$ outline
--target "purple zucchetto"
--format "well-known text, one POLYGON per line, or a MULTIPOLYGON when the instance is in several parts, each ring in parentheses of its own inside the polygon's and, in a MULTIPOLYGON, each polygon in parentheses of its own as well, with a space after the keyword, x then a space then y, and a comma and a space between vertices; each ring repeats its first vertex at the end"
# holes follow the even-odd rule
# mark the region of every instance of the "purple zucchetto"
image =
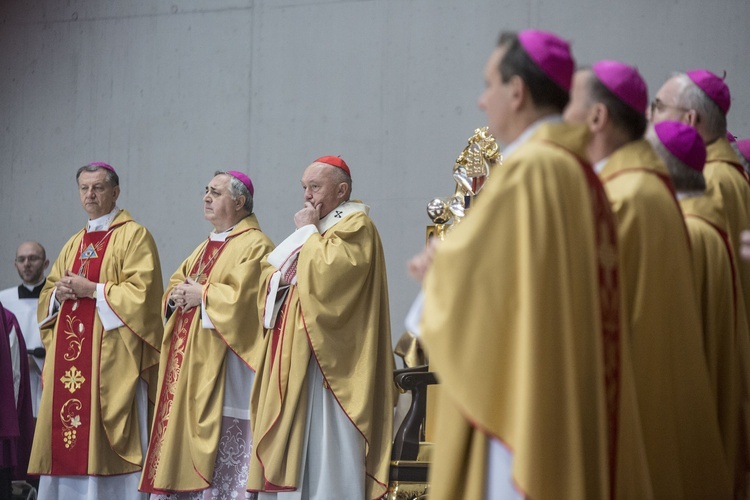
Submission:
POLYGON ((253 184, 251 180, 247 175, 243 173, 238 171, 231 170, 226 173, 236 178, 245 185, 249 192, 251 196, 254 196, 254 188, 253 184))
POLYGON ((575 65, 568 43, 553 33, 539 30, 526 30, 519 32, 518 37, 520 43, 526 53, 532 60, 549 78, 566 92, 570 92, 575 65))
POLYGON ((716 103, 723 113, 726 115, 730 107, 730 92, 728 87, 723 80, 708 70, 702 69, 699 69, 686 72, 686 74, 712 101, 716 103))
POLYGON ((746 160, 750 163, 750 138, 744 139, 736 141, 737 146, 739 150, 746 160))
POLYGON ((106 163, 102 162, 92 162, 86 166, 90 166, 102 168, 110 171, 114 173, 116 173, 115 169, 110 165, 106 163))
POLYGON ((701 172, 704 167, 706 159, 706 147, 699 133, 692 127, 681 122, 673 121, 663 121, 654 125, 654 130, 660 141, 671 154, 680 161, 694 170, 701 172))
POLYGON ((646 84, 636 68, 620 62, 611 60, 603 60, 593 64, 592 71, 598 80, 619 99, 640 114, 645 114, 648 103, 648 93, 646 84))

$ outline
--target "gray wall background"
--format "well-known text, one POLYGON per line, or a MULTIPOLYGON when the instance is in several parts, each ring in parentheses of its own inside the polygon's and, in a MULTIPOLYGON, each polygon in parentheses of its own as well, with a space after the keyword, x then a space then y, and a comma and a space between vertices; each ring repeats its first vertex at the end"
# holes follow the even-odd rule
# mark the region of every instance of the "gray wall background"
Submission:
POLYGON ((424 243, 427 201, 452 193, 451 166, 473 130, 486 122, 475 103, 483 87, 482 69, 500 31, 533 27, 552 30, 570 40, 579 65, 610 57, 637 65, 649 84, 651 98, 672 71, 704 67, 726 76, 733 95, 728 128, 739 137, 750 137, 750 2, 746 0, 529 0, 525 1, 449 0, 1 0, 0 5, 0 221, 0 288, 19 283, 12 261, 20 240, 39 239, 53 260, 66 240, 86 222, 73 181, 76 168, 92 161, 106 161, 118 168, 123 191, 119 203, 152 231, 159 249, 165 280, 212 228, 202 217, 202 192, 216 169, 237 169, 249 172, 256 186, 256 212, 264 230, 277 244, 294 230, 292 216, 302 205, 301 173, 312 160, 324 154, 343 155, 353 171, 354 196, 368 203, 383 240, 389 272, 393 334, 396 340, 403 330, 403 318, 419 287, 406 276, 405 263, 424 243))

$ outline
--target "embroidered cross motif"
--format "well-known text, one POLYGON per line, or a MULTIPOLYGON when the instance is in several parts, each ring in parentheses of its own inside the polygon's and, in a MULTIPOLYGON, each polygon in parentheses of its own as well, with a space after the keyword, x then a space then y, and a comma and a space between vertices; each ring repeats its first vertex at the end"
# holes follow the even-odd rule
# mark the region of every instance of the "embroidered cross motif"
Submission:
POLYGON ((336 218, 342 218, 343 212, 338 210, 336 210, 334 216, 336 218))
POLYGON ((81 387, 82 383, 84 383, 85 379, 80 371, 73 365, 69 370, 66 371, 64 376, 60 380, 64 385, 65 388, 69 390, 71 394, 81 387))

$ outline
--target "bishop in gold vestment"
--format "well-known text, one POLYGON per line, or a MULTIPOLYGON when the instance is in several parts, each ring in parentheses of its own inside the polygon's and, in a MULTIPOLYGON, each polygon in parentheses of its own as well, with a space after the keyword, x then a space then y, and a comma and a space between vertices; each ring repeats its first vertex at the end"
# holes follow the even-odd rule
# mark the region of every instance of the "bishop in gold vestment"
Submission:
MULTIPOLYGON (((735 255, 741 255, 741 233, 750 229, 750 186, 748 175, 727 139, 727 116, 731 103, 730 90, 722 78, 705 69, 698 69, 674 75, 661 86, 650 109, 652 123, 670 120, 683 122, 695 128, 702 138, 707 150, 706 163, 703 173, 705 178, 707 194, 723 212, 726 219, 728 235, 735 255)), ((750 315, 750 261, 738 259, 738 271, 743 290, 743 297, 746 315, 750 315)))
POLYGON ((632 358, 635 371, 636 386, 650 473, 656 498, 671 495, 687 498, 716 495, 726 497, 730 486, 728 466, 722 448, 712 390, 709 385, 708 370, 702 347, 702 333, 693 274, 685 271, 692 268, 689 237, 665 166, 644 139, 622 147, 609 157, 600 174, 618 221, 625 299, 628 315, 632 358))
POLYGON ((608 411, 607 397, 617 395, 618 361, 605 366, 603 352, 617 353, 619 298, 616 285, 617 249, 611 239, 598 239, 597 230, 614 226, 603 192, 588 165, 579 160, 584 136, 563 124, 542 124, 530 140, 518 146, 496 170, 472 211, 439 247, 425 282, 426 299, 421 328, 432 369, 437 372, 442 386, 431 485, 438 498, 483 498, 487 435, 501 441, 513 454, 513 479, 518 489, 529 498, 606 498, 609 493, 608 411))
POLYGON ((688 236, 666 167, 643 137, 646 128, 647 88, 637 69, 624 63, 606 59, 576 73, 571 102, 565 114, 566 120, 587 124, 592 135, 586 152, 603 184, 617 220, 621 276, 628 346, 632 362, 645 456, 654 497, 692 498, 710 496, 725 498, 731 494, 731 484, 719 432, 715 406, 703 350, 697 299, 692 274, 688 236))
POLYGON ((43 475, 40 482, 40 498, 95 498, 104 497, 135 498, 147 437, 147 397, 145 379, 153 381, 158 360, 162 331, 159 315, 159 301, 163 288, 158 255, 154 241, 147 229, 135 222, 129 213, 115 207, 119 186, 107 172, 115 172, 109 165, 96 163, 80 168, 78 179, 81 201, 90 218, 88 225, 65 244, 51 270, 39 300, 40 333, 47 352, 43 377, 43 391, 29 468, 30 473, 43 475))
MULTIPOLYGON (((740 234, 744 231, 750 230, 750 184, 748 176, 727 139, 722 137, 707 145, 707 157, 704 172, 707 188, 707 195, 714 199, 714 203, 722 208, 725 215, 728 235, 735 255, 739 256, 741 252, 740 234)), ((750 315, 750 261, 737 258, 737 264, 744 301, 744 309, 747 315, 750 315)), ((750 324, 750 316, 746 317, 750 324)))
POLYGON ((249 398, 262 336, 261 323, 257 307, 261 260, 274 248, 272 242, 262 233, 252 205, 253 185, 245 174, 235 171, 220 171, 210 182, 204 199, 206 218, 215 225, 210 237, 198 246, 171 277, 164 296, 162 310, 166 320, 159 374, 159 390, 148 454, 141 481, 141 490, 180 499, 180 492, 191 498, 201 489, 206 497, 244 495, 252 439, 250 434, 249 398), (197 296, 193 308, 177 307, 185 287, 195 287, 197 296))
POLYGON ((748 405, 748 379, 743 370, 747 364, 750 351, 742 291, 737 272, 737 263, 728 234, 726 219, 720 205, 705 193, 705 180, 702 174, 705 165, 706 149, 701 137, 691 126, 680 122, 664 121, 654 125, 648 136, 656 152, 664 160, 675 186, 690 238, 692 259, 703 337, 703 346, 725 454, 729 470, 733 478, 734 498, 744 498, 747 490, 748 458, 748 429, 744 422, 744 410, 748 405))
POLYGON ((529 29, 519 33, 503 33, 485 68, 486 88, 478 103, 487 115, 490 132, 503 146, 503 164, 495 168, 478 201, 456 229, 438 247, 424 283, 425 301, 420 331, 433 369, 441 382, 430 495, 440 499, 467 498, 614 498, 620 487, 616 482, 621 463, 630 469, 632 497, 648 498, 648 481, 640 477, 644 470, 637 453, 640 442, 628 353, 623 347, 616 224, 600 182, 583 156, 589 136, 586 127, 558 123, 569 96, 574 65, 568 44, 552 33, 529 29))
POLYGON ((364 204, 348 200, 351 183, 347 165, 338 157, 322 157, 309 166, 303 177, 305 207, 294 216, 299 229, 278 246, 263 263, 262 288, 267 294, 258 305, 264 313, 266 330, 263 356, 259 360, 251 404, 255 445, 251 461, 248 489, 261 492, 258 498, 379 498, 386 493, 390 455, 394 396, 393 367, 385 260, 380 238, 364 204))

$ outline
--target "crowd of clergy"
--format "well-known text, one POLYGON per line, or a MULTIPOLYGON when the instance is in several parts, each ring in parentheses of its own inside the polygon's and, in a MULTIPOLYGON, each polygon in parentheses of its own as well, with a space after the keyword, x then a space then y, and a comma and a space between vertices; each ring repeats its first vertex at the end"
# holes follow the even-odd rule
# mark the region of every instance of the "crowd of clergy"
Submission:
MULTIPOLYGON (((568 42, 548 31, 502 32, 484 68, 485 89, 478 101, 503 155, 467 215, 442 240, 433 239, 407 266, 422 286, 414 330, 441 385, 436 408, 429 497, 440 499, 704 499, 750 498, 750 139, 738 139, 726 129, 732 96, 723 78, 703 68, 675 72, 652 96, 633 62, 604 60, 577 67, 568 42)), ((295 231, 276 245, 263 232, 253 206, 254 184, 245 171, 219 169, 208 180, 203 198, 204 216, 214 229, 163 284, 157 247, 149 231, 116 203, 120 193, 118 171, 106 162, 94 162, 77 169, 75 180, 87 221, 66 243, 51 266, 40 243, 23 242, 14 259, 22 283, 0 294, 0 500, 25 481, 38 488, 39 499, 373 499, 387 496, 396 393, 384 250, 367 205, 352 198, 352 172, 343 158, 323 155, 302 172, 303 206, 294 216, 295 231)))

